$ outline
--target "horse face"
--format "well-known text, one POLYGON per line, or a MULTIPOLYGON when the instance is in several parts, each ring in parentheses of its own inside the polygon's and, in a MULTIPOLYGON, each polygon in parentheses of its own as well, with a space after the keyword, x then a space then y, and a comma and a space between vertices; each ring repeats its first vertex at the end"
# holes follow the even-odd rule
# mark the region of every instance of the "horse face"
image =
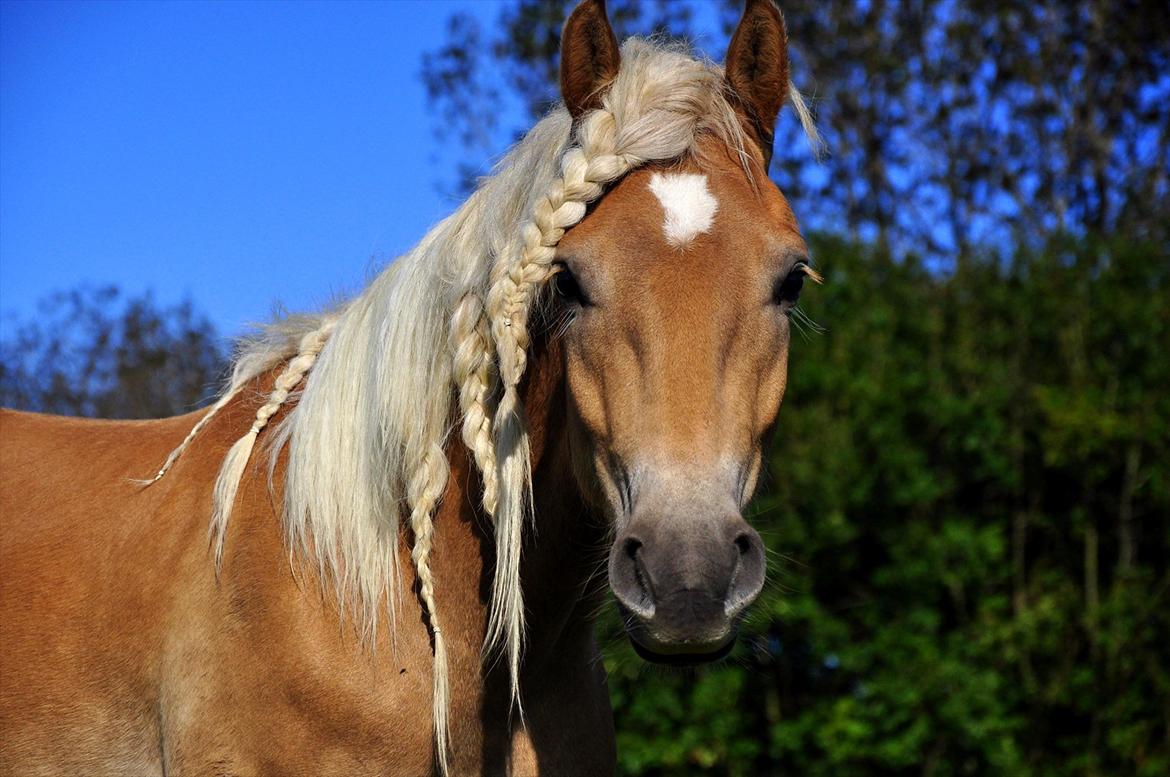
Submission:
POLYGON ((740 515, 757 482, 764 439, 775 419, 785 387, 791 311, 807 268, 807 250, 785 198, 756 165, 754 186, 736 157, 711 140, 697 159, 671 166, 642 168, 623 179, 558 247, 559 272, 552 282, 567 320, 563 337, 576 474, 585 491, 612 516, 616 538, 609 555, 609 578, 636 645, 650 658, 689 661, 718 655, 730 648, 737 619, 764 583, 765 559, 761 539, 740 515))
MULTIPOLYGON (((739 616, 764 585, 765 557, 761 539, 740 514, 756 486, 764 440, 775 419, 785 387, 791 312, 807 269, 807 251, 787 202, 766 175, 775 118, 789 94, 787 39, 783 21, 773 0, 749 0, 728 50, 724 74, 752 142, 746 171, 742 157, 713 139, 701 141, 692 157, 673 165, 641 168, 622 179, 558 245, 559 272, 553 279, 565 315, 564 342, 574 467, 583 490, 611 516, 615 530, 608 575, 634 645, 648 658, 686 662, 718 657, 730 649, 739 616)), ((620 54, 601 0, 584 0, 568 19, 562 39, 561 84, 565 104, 575 118, 602 104, 606 85, 620 69, 620 54)))

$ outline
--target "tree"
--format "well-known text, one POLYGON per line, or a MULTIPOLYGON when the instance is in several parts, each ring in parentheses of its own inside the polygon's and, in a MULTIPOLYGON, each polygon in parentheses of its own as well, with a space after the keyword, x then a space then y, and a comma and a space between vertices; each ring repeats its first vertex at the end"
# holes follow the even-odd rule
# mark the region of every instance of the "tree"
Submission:
MULTIPOLYGON (((826 284, 807 290, 802 310, 827 330, 794 339, 789 385, 762 492, 751 517, 774 553, 768 579, 730 663, 681 673, 650 670, 632 654, 613 615, 600 627, 617 721, 620 772, 631 775, 1158 775, 1170 773, 1170 536, 1170 367, 1165 354, 1170 335, 1170 7, 1156 2, 876 0, 785 3, 797 85, 814 96, 830 154, 820 165, 809 156, 791 114, 778 125, 774 174, 806 227, 826 284)), ((502 7, 496 27, 480 26, 472 16, 453 16, 446 42, 422 63, 440 135, 467 150, 461 184, 555 101, 557 39, 568 1, 516 0, 502 7)), ((657 32, 673 37, 718 29, 726 41, 739 4, 610 0, 617 34, 657 32)))
MULTIPOLYGON (((896 257, 913 251, 946 268, 986 250, 1006 255, 1020 243, 1037 250, 1055 230, 1081 235, 1125 232, 1153 240, 1169 240, 1164 214, 1170 209, 1170 6, 1154 0, 1108 3, 1103 0, 1044 0, 1038 3, 923 0, 822 3, 791 0, 784 3, 797 86, 813 96, 830 154, 820 163, 812 158, 791 115, 779 121, 773 172, 807 226, 890 246, 896 257)), ((496 27, 486 30, 469 14, 452 15, 445 44, 424 58, 422 73, 435 113, 438 136, 465 149, 457 183, 466 189, 484 164, 555 101, 559 30, 571 3, 564 0, 517 0, 502 7, 496 27), (500 115, 519 114, 517 126, 499 126, 500 115)), ((714 32, 712 40, 727 41, 740 3, 723 0, 713 15, 706 3, 614 0, 609 10, 619 36, 635 33, 685 37, 714 32)))
POLYGON ((40 303, 37 317, 19 326, 11 338, 0 343, 0 405, 35 411, 108 418, 147 418, 169 416, 193 410, 212 398, 226 363, 221 345, 210 323, 187 302, 171 307, 158 307, 149 295, 124 300, 114 287, 81 289, 55 294, 40 303))

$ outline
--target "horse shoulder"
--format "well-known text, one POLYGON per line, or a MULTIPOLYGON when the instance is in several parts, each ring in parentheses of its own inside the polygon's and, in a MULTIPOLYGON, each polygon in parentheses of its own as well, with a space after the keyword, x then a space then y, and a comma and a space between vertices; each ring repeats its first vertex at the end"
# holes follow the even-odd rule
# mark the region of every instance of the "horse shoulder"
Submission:
MULTIPOLYGON (((187 579, 210 579, 210 586, 195 586, 178 594, 159 677, 168 773, 201 772, 213 765, 225 773, 334 774, 423 774, 429 770, 432 747, 428 697, 431 682, 430 647, 423 623, 401 615, 392 634, 385 610, 373 634, 366 634, 354 609, 339 603, 331 580, 323 582, 311 557, 290 548, 282 526, 281 507, 285 462, 279 458, 269 480, 268 450, 262 441, 246 469, 227 527, 222 565, 217 574, 208 550, 206 519, 202 527, 200 568, 182 572, 187 579)), ((211 504, 210 489, 225 451, 248 424, 255 407, 233 402, 207 428, 203 447, 193 446, 184 473, 177 466, 171 474, 206 483, 204 519, 211 504)), ((405 560, 401 613, 410 594, 409 564, 405 560)))

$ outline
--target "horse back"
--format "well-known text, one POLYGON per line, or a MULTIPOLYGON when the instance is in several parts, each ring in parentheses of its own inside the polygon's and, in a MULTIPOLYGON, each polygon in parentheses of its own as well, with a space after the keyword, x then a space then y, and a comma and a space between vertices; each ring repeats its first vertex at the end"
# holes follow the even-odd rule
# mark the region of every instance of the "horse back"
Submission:
MULTIPOLYGON (((223 455, 256 410, 243 400, 224 409, 162 479, 146 488, 134 480, 150 476, 199 419, 197 415, 147 422, 95 421, 0 411, 0 774, 387 774, 425 774, 432 756, 429 719, 430 651, 424 623, 404 618, 395 631, 396 650, 369 650, 346 625, 311 573, 294 574, 275 506, 282 476, 270 487, 265 464, 253 461, 238 495, 221 569, 217 572, 208 536, 212 489, 223 455)), ((452 650, 452 662, 469 675, 478 677, 478 642, 452 650)))
POLYGON ((195 508, 197 496, 169 488, 145 489, 133 479, 148 477, 197 420, 196 414, 157 421, 98 421, 0 410, 0 731, 3 742, 0 772, 74 769, 76 773, 147 772, 158 762, 157 695, 158 663, 179 566, 189 565, 196 546, 205 551, 206 514, 195 508))

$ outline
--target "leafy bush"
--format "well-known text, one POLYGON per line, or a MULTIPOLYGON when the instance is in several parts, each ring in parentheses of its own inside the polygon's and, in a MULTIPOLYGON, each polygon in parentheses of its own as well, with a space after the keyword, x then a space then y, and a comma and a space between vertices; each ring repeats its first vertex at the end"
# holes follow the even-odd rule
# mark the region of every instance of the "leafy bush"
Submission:
POLYGON ((802 308, 827 331, 794 335, 789 387, 772 448, 769 474, 752 519, 771 547, 771 582, 743 629, 742 644, 725 665, 682 672, 641 669, 611 622, 607 642, 623 773, 644 775, 1095 774, 1170 774, 1170 606, 1170 484, 1166 462, 1170 460, 1170 261, 1159 247, 1055 241, 1043 252, 1018 255, 1010 265, 972 261, 944 279, 912 259, 896 263, 880 251, 821 236, 813 245, 827 283, 806 290, 802 308))

